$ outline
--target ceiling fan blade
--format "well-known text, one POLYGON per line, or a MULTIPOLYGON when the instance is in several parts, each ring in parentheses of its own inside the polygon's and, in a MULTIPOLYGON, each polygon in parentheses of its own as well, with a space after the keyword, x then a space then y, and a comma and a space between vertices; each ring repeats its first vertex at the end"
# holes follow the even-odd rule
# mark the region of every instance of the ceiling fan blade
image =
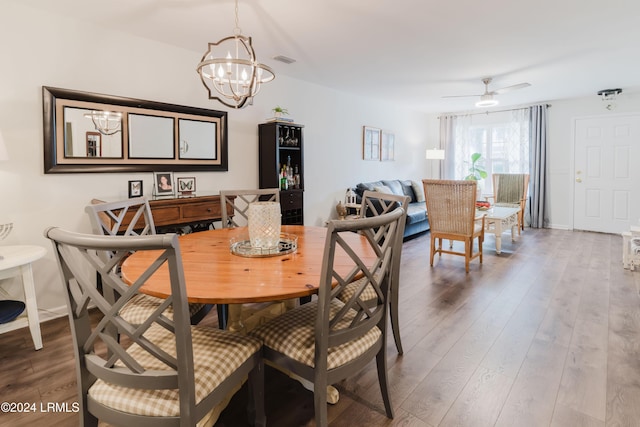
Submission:
POLYGON ((514 90, 525 88, 531 86, 529 83, 522 83, 518 84, 506 87, 492 91, 491 94, 501 94, 514 90))
POLYGON ((474 94, 472 95, 456 95, 442 96, 442 98, 449 98, 466 97, 475 97, 482 96, 482 94, 474 94))

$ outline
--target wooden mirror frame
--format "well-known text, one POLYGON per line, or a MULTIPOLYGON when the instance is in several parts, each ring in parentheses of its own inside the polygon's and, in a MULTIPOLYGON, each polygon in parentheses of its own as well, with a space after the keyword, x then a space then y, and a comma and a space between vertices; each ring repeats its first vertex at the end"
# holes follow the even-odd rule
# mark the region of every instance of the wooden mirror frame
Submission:
POLYGON ((44 173, 136 172, 183 171, 228 171, 228 149, 227 112, 107 95, 43 86, 44 150, 44 173), (65 129, 62 112, 64 107, 71 107, 123 112, 122 127, 122 158, 108 157, 100 158, 92 157, 78 157, 66 156, 64 150, 64 135, 65 129), (129 158, 128 114, 145 114, 168 118, 174 121, 174 154, 172 159, 150 158, 129 158), (216 123, 215 159, 180 159, 180 140, 178 132, 178 124, 181 119, 216 123))

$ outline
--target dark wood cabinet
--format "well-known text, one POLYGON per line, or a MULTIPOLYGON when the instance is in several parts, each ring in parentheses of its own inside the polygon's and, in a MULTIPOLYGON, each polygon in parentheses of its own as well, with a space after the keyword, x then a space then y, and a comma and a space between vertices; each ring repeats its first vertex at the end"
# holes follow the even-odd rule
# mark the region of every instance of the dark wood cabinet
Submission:
POLYGON ((280 199, 283 224, 293 224, 302 225, 304 216, 304 202, 303 198, 304 186, 304 162, 303 151, 304 145, 303 130, 304 126, 298 124, 279 122, 259 124, 259 188, 281 188, 280 199), (281 182, 281 172, 283 167, 289 167, 292 173, 285 189, 281 182))
MULTIPOLYGON (((180 227, 189 226, 195 231, 208 229, 214 222, 221 220, 221 204, 219 195, 205 195, 181 198, 169 198, 149 200, 149 204, 153 217, 157 233, 174 232, 180 227)), ((128 212, 125 216, 122 222, 123 227, 129 224, 133 216, 133 212, 128 212)), ((92 199, 91 204, 104 203, 104 201, 97 199, 92 199)), ((110 219, 107 217, 104 222, 110 223, 110 219)))

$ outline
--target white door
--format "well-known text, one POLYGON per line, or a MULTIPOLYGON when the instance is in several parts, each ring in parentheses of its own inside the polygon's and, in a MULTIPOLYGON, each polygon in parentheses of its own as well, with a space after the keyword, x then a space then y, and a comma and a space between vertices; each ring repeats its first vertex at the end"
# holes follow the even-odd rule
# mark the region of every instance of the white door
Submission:
POLYGON ((619 233, 629 229, 630 224, 637 224, 640 217, 640 114, 610 116, 579 119, 575 121, 574 194, 574 229, 611 233, 619 233))

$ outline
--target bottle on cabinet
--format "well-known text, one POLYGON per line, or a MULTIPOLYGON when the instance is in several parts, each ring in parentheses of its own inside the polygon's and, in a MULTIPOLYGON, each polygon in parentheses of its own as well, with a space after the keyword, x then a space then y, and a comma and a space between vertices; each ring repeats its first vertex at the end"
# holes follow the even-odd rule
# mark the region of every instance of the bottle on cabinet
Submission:
POLYGON ((303 224, 304 212, 304 160, 303 151, 304 147, 303 134, 304 126, 293 123, 270 122, 258 125, 259 135, 259 188, 272 188, 277 187, 281 189, 280 200, 282 211, 282 224, 303 224))

